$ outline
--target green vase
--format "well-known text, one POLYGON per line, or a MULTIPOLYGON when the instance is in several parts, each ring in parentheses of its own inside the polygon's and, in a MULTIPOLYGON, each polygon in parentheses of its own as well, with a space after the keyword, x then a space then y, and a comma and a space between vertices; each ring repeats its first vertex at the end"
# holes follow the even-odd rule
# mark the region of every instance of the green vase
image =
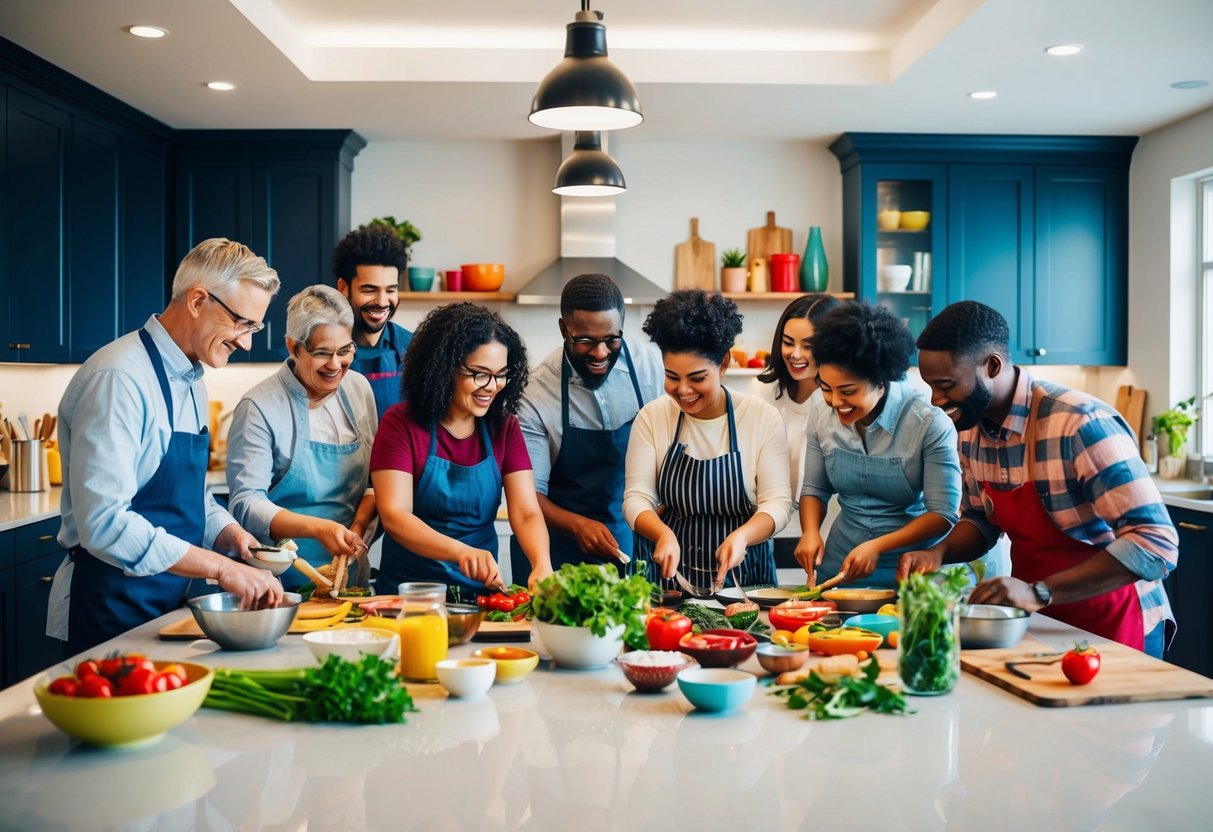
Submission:
POLYGON ((804 255, 801 262, 800 281, 800 287, 803 292, 825 292, 829 282, 829 270, 821 235, 821 227, 813 226, 810 230, 804 255))

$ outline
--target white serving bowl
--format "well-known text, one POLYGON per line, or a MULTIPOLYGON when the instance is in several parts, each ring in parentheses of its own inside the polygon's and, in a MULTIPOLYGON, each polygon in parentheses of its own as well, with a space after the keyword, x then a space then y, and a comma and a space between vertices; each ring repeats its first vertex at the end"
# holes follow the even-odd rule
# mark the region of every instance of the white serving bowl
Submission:
POLYGON ((370 628, 360 629, 351 628, 320 631, 305 633, 302 639, 319 662, 323 663, 331 653, 347 661, 357 662, 365 655, 385 657, 399 638, 383 630, 370 628))
POLYGON ((497 664, 492 659, 447 659, 436 662, 436 673, 439 683, 454 696, 466 699, 474 699, 483 696, 493 684, 497 671, 497 664))
POLYGON ((910 265, 898 264, 890 264, 881 267, 877 276, 878 291, 885 292, 898 292, 906 290, 911 278, 913 270, 910 265))
POLYGON ((605 666, 618 656, 622 651, 625 626, 621 624, 613 628, 604 636, 596 636, 586 627, 575 627, 536 621, 538 634, 551 658, 560 667, 580 669, 598 668, 605 666))

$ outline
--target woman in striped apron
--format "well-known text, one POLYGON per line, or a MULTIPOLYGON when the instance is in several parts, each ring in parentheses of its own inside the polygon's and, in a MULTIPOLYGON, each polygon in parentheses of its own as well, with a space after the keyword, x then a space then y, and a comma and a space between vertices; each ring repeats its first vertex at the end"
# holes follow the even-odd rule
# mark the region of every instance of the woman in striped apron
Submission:
POLYGON ((782 419, 775 408, 753 396, 728 391, 723 385, 731 345, 741 330, 741 316, 732 300, 698 290, 677 291, 657 303, 642 327, 662 351, 667 396, 646 404, 634 422, 627 455, 624 514, 635 533, 636 558, 647 562, 651 579, 669 583, 677 569, 697 590, 709 591, 722 585, 773 585, 776 581, 771 537, 788 522, 791 506, 787 443, 782 419))

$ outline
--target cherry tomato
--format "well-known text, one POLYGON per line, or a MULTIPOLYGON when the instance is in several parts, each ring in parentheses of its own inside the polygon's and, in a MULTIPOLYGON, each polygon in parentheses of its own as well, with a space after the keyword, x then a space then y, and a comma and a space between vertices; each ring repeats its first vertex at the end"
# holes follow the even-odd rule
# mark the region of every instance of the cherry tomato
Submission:
POLYGON ((183 677, 169 669, 167 669, 157 674, 156 679, 156 684, 157 690, 175 690, 183 686, 186 681, 183 677))
POLYGON ((1101 664, 1101 657, 1098 651, 1090 646, 1084 641, 1075 644, 1074 649, 1066 653, 1062 660, 1062 672, 1072 685, 1084 685, 1090 683, 1099 672, 1101 664))
POLYGON ((649 617, 646 626, 646 635, 652 650, 671 651, 677 651, 683 636, 691 631, 693 623, 687 616, 671 611, 666 611, 649 617))
POLYGON ((100 670, 97 662, 91 659, 80 662, 76 670, 77 678, 82 681, 90 676, 100 675, 100 670))
POLYGON ((116 679, 122 671, 123 663, 123 657, 116 655, 103 658, 97 662, 100 674, 111 680, 116 679))
POLYGON ((517 604, 516 600, 512 597, 508 596, 503 596, 497 600, 497 609, 502 612, 509 613, 513 612, 517 604))
POLYGON ((485 595, 477 595, 476 602, 477 606, 482 609, 491 609, 490 604, 491 596, 485 595))
POLYGON ((188 675, 185 669, 181 664, 173 663, 165 666, 161 672, 166 673, 171 673, 179 678, 179 679, 183 684, 188 682, 188 675))
POLYGON ((531 597, 527 591, 520 591, 511 596, 515 599, 516 606, 525 604, 531 602, 531 597))
POLYGON ((79 682, 75 677, 65 676, 56 679, 49 685, 48 691, 53 694, 67 696, 78 696, 79 682))
POLYGON ((138 695, 153 693, 156 689, 154 683, 157 676, 156 671, 143 667, 137 667, 122 675, 117 684, 117 694, 121 696, 138 695))
POLYGON ((111 698, 113 695, 113 683, 108 679, 103 676, 97 675, 90 675, 81 681, 79 687, 77 695, 82 697, 95 698, 111 698))

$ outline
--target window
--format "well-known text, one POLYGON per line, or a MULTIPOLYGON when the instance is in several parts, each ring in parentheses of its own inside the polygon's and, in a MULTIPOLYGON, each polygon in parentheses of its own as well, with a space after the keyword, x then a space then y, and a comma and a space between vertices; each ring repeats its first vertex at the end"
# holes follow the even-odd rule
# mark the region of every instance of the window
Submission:
POLYGON ((1206 456, 1213 455, 1213 176, 1198 181, 1199 192, 1197 216, 1199 265, 1198 270, 1199 349, 1198 358, 1198 399, 1202 404, 1200 411, 1202 417, 1198 423, 1198 451, 1206 456))

